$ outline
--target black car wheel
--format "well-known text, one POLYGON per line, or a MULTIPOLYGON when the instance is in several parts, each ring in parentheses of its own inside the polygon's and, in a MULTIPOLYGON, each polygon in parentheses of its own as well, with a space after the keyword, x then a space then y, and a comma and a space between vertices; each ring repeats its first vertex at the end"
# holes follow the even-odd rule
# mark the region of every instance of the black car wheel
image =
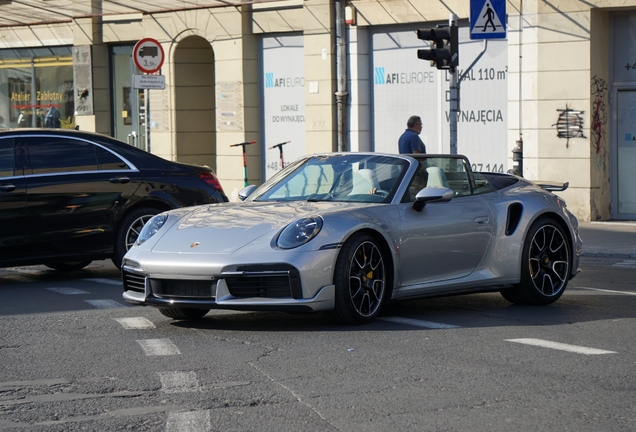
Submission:
POLYGON ((568 240, 562 228, 551 219, 543 218, 536 221, 529 230, 524 246, 522 258, 521 279, 520 283, 515 287, 501 291, 502 296, 507 300, 516 304, 548 305, 554 302, 563 294, 569 279, 571 264, 571 255, 568 240))
POLYGON ((197 319, 202 317, 206 315, 209 311, 209 309, 202 309, 180 308, 159 308, 160 313, 167 317, 180 320, 188 320, 197 319))
POLYGON ((62 271, 72 271, 79 270, 87 266, 93 262, 89 260, 87 261, 76 261, 56 262, 46 263, 45 265, 50 268, 55 270, 62 271))
POLYGON ((348 324, 357 324, 369 322, 378 315, 384 300, 386 285, 386 278, 385 261, 381 249, 371 235, 363 234, 357 234, 348 239, 343 246, 337 260, 334 279, 335 287, 335 305, 332 315, 337 321, 348 324))
POLYGON ((121 264, 124 256, 128 250, 132 247, 137 239, 142 228, 152 217, 160 213, 158 209, 148 207, 144 208, 135 209, 125 216, 120 225, 116 234, 114 249, 114 255, 112 259, 113 263, 119 268, 121 268, 121 264))

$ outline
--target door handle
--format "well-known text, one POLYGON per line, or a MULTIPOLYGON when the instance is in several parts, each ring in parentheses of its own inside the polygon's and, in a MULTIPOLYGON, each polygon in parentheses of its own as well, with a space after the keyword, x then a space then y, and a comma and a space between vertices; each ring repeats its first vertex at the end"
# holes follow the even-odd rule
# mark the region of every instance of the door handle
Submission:
POLYGON ((108 180, 112 183, 119 184, 125 184, 129 182, 130 182, 130 178, 126 177, 113 177, 108 180))
POLYGON ((489 219, 489 217, 487 216, 479 216, 474 219, 473 222, 480 224, 484 224, 488 223, 489 219))
POLYGON ((11 184, 7 184, 3 185, 0 185, 0 192, 11 192, 15 190, 16 189, 15 185, 11 184))

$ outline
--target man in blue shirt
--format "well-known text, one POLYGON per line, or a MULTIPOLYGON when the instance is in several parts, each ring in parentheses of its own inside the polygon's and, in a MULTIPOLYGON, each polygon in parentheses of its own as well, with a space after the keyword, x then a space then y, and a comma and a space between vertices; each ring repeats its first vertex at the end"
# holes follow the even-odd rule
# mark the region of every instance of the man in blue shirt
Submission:
POLYGON ((425 145, 420 138, 419 135, 422 129, 422 122, 420 116, 411 116, 407 122, 407 128, 404 133, 400 137, 398 142, 399 152, 401 154, 426 153, 425 145))

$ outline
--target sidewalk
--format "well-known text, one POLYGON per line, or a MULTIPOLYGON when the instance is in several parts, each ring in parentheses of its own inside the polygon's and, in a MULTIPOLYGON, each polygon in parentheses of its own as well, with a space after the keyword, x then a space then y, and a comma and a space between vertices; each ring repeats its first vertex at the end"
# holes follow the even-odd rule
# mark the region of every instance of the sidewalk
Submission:
POLYGON ((579 222, 579 233, 583 243, 583 252, 582 256, 593 257, 608 257, 628 259, 636 259, 636 222, 628 221, 623 222, 615 221, 610 221, 606 222, 579 222))

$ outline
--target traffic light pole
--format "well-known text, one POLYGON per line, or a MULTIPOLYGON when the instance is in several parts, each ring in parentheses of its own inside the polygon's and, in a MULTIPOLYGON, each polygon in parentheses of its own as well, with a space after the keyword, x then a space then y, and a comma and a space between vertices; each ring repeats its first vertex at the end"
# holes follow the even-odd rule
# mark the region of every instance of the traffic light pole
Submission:
MULTIPOLYGON (((450 67, 450 73, 451 77, 450 88, 450 149, 450 154, 457 154, 457 140, 458 116, 460 111, 459 104, 459 84, 457 67, 450 67)), ((457 26, 457 15, 451 14, 449 18, 449 27, 457 26)))
MULTIPOLYGON (((485 39, 485 43, 482 51, 462 74, 459 78, 458 73, 456 68, 450 70, 451 77, 450 90, 450 150, 451 154, 457 154, 457 124, 460 111, 460 84, 468 74, 470 71, 486 52, 488 44, 488 39, 485 39)), ((457 15, 451 14, 449 18, 449 27, 457 23, 457 15)))

